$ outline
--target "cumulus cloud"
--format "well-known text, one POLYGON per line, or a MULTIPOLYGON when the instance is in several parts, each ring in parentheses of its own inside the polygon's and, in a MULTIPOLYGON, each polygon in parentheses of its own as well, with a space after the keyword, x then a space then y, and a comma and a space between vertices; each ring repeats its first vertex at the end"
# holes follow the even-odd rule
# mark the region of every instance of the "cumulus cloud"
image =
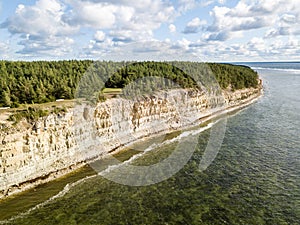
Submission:
POLYGON ((87 47, 84 47, 80 53, 80 57, 84 58, 99 57, 100 57, 110 52, 111 52, 114 47, 114 44, 110 38, 106 38, 105 40, 101 42, 97 42, 96 40, 90 40, 90 41, 87 47))
POLYGON ((298 39, 291 38, 290 37, 288 41, 284 41, 281 39, 277 39, 272 42, 270 42, 267 40, 260 38, 253 38, 251 41, 246 44, 246 48, 251 52, 256 54, 262 57, 274 57, 275 59, 281 57, 285 55, 290 59, 298 57, 300 49, 300 44, 298 39))
POLYGON ((14 15, 10 17, 3 23, 1 25, 2 28, 6 28, 13 34, 21 34, 42 35, 46 36, 49 35, 55 35, 62 36, 72 34, 78 31, 79 27, 74 27, 62 21, 62 16, 64 12, 64 7, 59 1, 55 0, 38 0, 35 5, 31 6, 27 6, 20 4, 17 8, 14 15))
POLYGON ((281 16, 280 20, 285 23, 290 24, 295 24, 297 21, 297 19, 295 15, 291 14, 285 14, 281 16))
POLYGON ((242 10, 241 12, 240 9, 238 15, 234 12, 238 7, 239 9, 239 4, 236 8, 232 9, 230 9, 226 7, 216 7, 212 10, 211 15, 214 19, 214 23, 208 28, 209 31, 218 32, 227 30, 228 32, 233 31, 249 30, 253 29, 257 29, 265 27, 271 24, 273 20, 267 20, 267 18, 263 17, 247 16, 247 14, 241 15, 242 10))
POLYGON ((0 52, 6 52, 9 48, 7 43, 0 42, 0 52))
POLYGON ((98 30, 94 36, 94 41, 103 43, 107 35, 102 30, 107 29, 112 42, 119 44, 143 39, 147 40, 152 35, 154 30, 160 27, 162 23, 171 22, 174 17, 175 11, 174 7, 168 2, 164 0, 147 0, 143 1, 123 0, 114 0, 110 1, 98 0, 64 0, 63 4, 61 0, 39 0, 33 5, 26 5, 20 4, 13 15, 6 19, 0 26, 7 29, 12 35, 18 35, 22 40, 18 42, 24 49, 19 51, 20 54, 27 53, 31 51, 45 52, 56 47, 53 43, 47 42, 54 40, 58 43, 69 44, 69 48, 74 42, 65 41, 72 39, 72 36, 80 32, 81 29, 85 27, 98 30))
POLYGON ((109 36, 111 37, 114 42, 118 42, 118 44, 125 43, 140 41, 145 41, 153 39, 153 35, 152 30, 143 30, 141 31, 121 29, 116 29, 118 30, 113 30, 109 32, 109 36))
POLYGON ((68 13, 64 15, 63 20, 67 23, 71 25, 76 25, 94 27, 92 28, 100 29, 111 28, 116 22, 116 15, 115 15, 118 9, 113 5, 110 4, 110 5, 103 3, 96 4, 91 2, 76 1, 72 1, 72 3, 73 9, 68 12, 68 13))
POLYGON ((99 42, 103 42, 105 40, 106 34, 102 31, 97 31, 94 36, 94 39, 99 42))
POLYGON ((267 46, 264 40, 261 38, 260 38, 255 37, 251 39, 247 44, 247 49, 250 51, 254 51, 260 53, 258 52, 262 52, 266 51, 267 47, 265 46, 267 46))
POLYGON ((229 45, 223 42, 219 44, 206 46, 206 49, 210 49, 206 53, 215 58, 219 58, 223 60, 228 61, 228 59, 235 61, 262 60, 273 60, 275 61, 281 59, 290 60, 299 58, 300 47, 300 43, 298 39, 293 38, 289 38, 288 42, 280 39, 277 39, 271 42, 265 39, 261 38, 254 37, 249 41, 245 43, 241 44, 233 44, 229 45), (284 55, 287 58, 283 58, 284 55))
POLYGON ((60 57, 58 56, 63 56, 72 52, 72 45, 74 44, 74 40, 68 37, 61 37, 51 36, 45 37, 30 35, 26 35, 26 38, 20 41, 18 44, 23 46, 23 49, 19 50, 17 53, 32 57, 37 57, 41 55, 49 56, 53 58, 60 57))
POLYGON ((9 58, 9 52, 10 48, 9 47, 9 43, 4 42, 0 42, 0 57, 5 58, 9 58))
POLYGON ((284 59, 286 60, 299 59, 300 47, 300 42, 298 38, 294 37, 289 37, 287 41, 278 37, 271 42, 262 37, 252 37, 249 41, 240 43, 236 43, 215 41, 213 40, 219 40, 220 38, 213 37, 209 37, 209 34, 205 34, 202 38, 196 41, 183 40, 180 47, 178 43, 177 44, 178 49, 183 48, 188 52, 197 54, 204 62, 206 58, 211 59, 222 61, 238 61, 273 60, 284 59), (206 40, 210 38, 210 41, 206 40), (286 58, 282 58, 285 56, 286 54, 286 58))
POLYGON ((128 0, 116 1, 101 1, 96 0, 92 1, 82 0, 70 0, 68 1, 72 9, 64 16, 64 20, 70 24, 75 24, 87 26, 98 29, 117 29, 140 30, 146 30, 144 29, 152 30, 158 28, 163 22, 167 22, 173 17, 175 10, 173 6, 168 3, 161 0, 132 1, 128 0))
POLYGON ((183 32, 183 33, 187 34, 194 33, 198 33, 205 24, 206 26, 207 22, 205 20, 201 20, 197 17, 195 18, 189 22, 188 23, 185 28, 183 32))
POLYGON ((165 1, 161 0, 156 0, 152 1, 114 0, 107 2, 103 0, 83 0, 77 1, 73 0, 69 0, 72 10, 65 14, 64 19, 71 27, 77 24, 99 29, 103 29, 107 26, 110 31, 102 38, 97 38, 95 34, 93 39, 89 44, 84 53, 91 56, 100 55, 120 57, 123 59, 128 56, 132 59, 160 59, 163 55, 173 57, 178 57, 178 52, 184 52, 185 57, 194 53, 200 55, 222 60, 246 60, 251 57, 258 58, 270 57, 279 55, 278 52, 288 53, 290 57, 295 57, 300 52, 299 47, 299 43, 296 38, 288 43, 276 39, 280 36, 297 35, 297 25, 299 21, 300 10, 297 6, 297 0, 259 0, 255 1, 241 0, 233 7, 225 7, 226 1, 219 0, 209 1, 205 3, 215 3, 220 4, 212 9, 210 15, 212 19, 212 23, 208 25, 207 22, 201 20, 197 17, 187 23, 183 31, 185 34, 203 32, 199 40, 193 41, 187 39, 183 39, 171 42, 170 40, 160 41, 154 39, 153 32, 155 29, 159 28, 162 23, 169 23, 169 32, 176 32, 174 16, 178 16, 175 11, 182 13, 195 7, 199 6, 200 1, 188 0, 181 0, 177 1, 179 8, 175 9, 165 1), (87 11, 89 18, 80 17, 84 6, 77 7, 76 5, 81 3, 90 4, 94 6, 105 4, 112 17, 109 22, 105 21, 94 23, 92 19, 93 15, 87 11), (269 29, 269 37, 275 39, 275 41, 270 42, 262 36, 258 37, 250 36, 249 39, 246 35, 251 34, 251 30, 260 30, 260 34, 269 29), (241 43, 228 44, 227 40, 242 37, 248 40, 241 43), (81 21, 76 21, 76 18, 81 18, 81 21))
POLYGON ((10 33, 14 35, 18 35, 21 39, 18 44, 24 47, 17 53, 26 54, 36 53, 36 55, 46 53, 52 54, 52 53, 61 55, 68 48, 74 43, 67 37, 79 31, 79 26, 71 26, 61 20, 64 12, 64 5, 57 0, 40 0, 31 6, 27 6, 20 4, 15 11, 15 14, 8 18, 5 22, 1 24, 1 28, 7 28, 10 33))
POLYGON ((170 29, 168 30, 172 33, 175 33, 177 28, 176 27, 174 24, 170 24, 168 28, 170 29))
POLYGON ((251 30, 264 29, 269 28, 264 38, 271 38, 282 35, 298 35, 300 29, 297 29, 295 24, 300 22, 299 19, 300 11, 298 6, 297 8, 297 0, 289 0, 285 1, 279 0, 260 0, 254 1, 240 0, 237 5, 231 8, 222 6, 215 6, 210 13, 210 15, 213 19, 213 23, 208 26, 207 31, 206 40, 211 41, 225 41, 236 36, 235 32, 243 32, 251 30))
POLYGON ((178 0, 178 6, 179 4, 178 9, 179 13, 182 13, 192 9, 196 7, 197 5, 197 1, 195 0, 178 0))
POLYGON ((300 12, 298 13, 293 13, 295 14, 290 13, 286 13, 281 16, 278 18, 278 22, 275 24, 278 25, 267 30, 267 32, 265 34, 265 38, 273 38, 279 36, 296 36, 300 35, 300 12))
MULTIPOLYGON (((152 31, 147 31, 141 32, 143 31, 125 30, 111 30, 107 35, 106 33, 104 38, 102 32, 98 32, 94 35, 94 39, 90 40, 88 46, 83 48, 83 50, 81 53, 81 57, 97 57, 110 56, 114 53, 119 54, 119 59, 122 55, 126 58, 121 59, 123 60, 127 59, 127 54, 129 54, 128 50, 126 50, 127 46, 137 46, 137 43, 146 43, 157 42, 153 37, 152 31), (99 39, 102 40, 103 41, 99 41, 99 39)), ((140 49, 139 52, 143 52, 140 49)), ((150 52, 150 50, 145 50, 150 52)))
POLYGON ((217 33, 213 33, 206 35, 205 36, 204 40, 209 41, 225 41, 229 39, 230 38, 230 34, 227 32, 215 32, 217 33))
MULTIPOLYGON (((226 59, 231 54, 237 57, 260 57, 274 55, 280 55, 279 52, 287 53, 293 56, 299 54, 300 16, 299 0, 240 0, 233 6, 229 6, 229 1, 221 0, 178 0, 174 1, 164 0, 147 0, 141 1, 131 0, 38 0, 32 6, 25 3, 18 5, 13 15, 7 18, 0 26, 13 35, 13 41, 20 45, 19 54, 40 57, 45 55, 68 56, 75 53, 73 49, 85 57, 94 57, 106 55, 111 52, 126 57, 127 50, 134 54, 151 55, 158 59, 158 54, 167 54, 177 56, 176 51, 182 51, 188 54, 195 53, 207 56, 226 59), (162 24, 166 25, 165 35, 176 33, 181 25, 178 20, 186 16, 188 10, 204 6, 211 10, 208 19, 201 14, 189 21, 182 30, 183 34, 198 34, 199 40, 194 41, 195 35, 191 41, 187 35, 185 39, 180 39, 183 35, 173 35, 172 40, 159 36, 163 30, 156 31, 162 24), (82 43, 76 43, 77 39, 82 43)), ((0 52, 9 52, 7 43, 0 41, 0 52)))
POLYGON ((267 38, 273 38, 278 36, 282 36, 289 35, 290 33, 289 28, 287 27, 282 27, 275 29, 276 28, 269 29, 266 33, 264 37, 267 38))
POLYGON ((71 25, 77 25, 87 27, 94 29, 107 29, 106 39, 101 38, 103 43, 93 43, 98 41, 96 35, 89 45, 89 48, 85 48, 86 54, 91 54, 96 55, 97 53, 102 54, 107 51, 108 48, 114 48, 133 42, 146 41, 153 38, 153 31, 161 26, 162 23, 171 22, 175 13, 174 7, 166 1, 162 0, 147 0, 143 1, 123 0, 103 1, 105 0, 68 0, 71 9, 64 16, 64 21, 71 25))
POLYGON ((206 7, 213 4, 217 3, 222 5, 226 4, 227 1, 225 0, 202 0, 200 3, 200 4, 202 7, 206 7))
POLYGON ((157 60, 161 61, 180 60, 197 60, 192 51, 190 50, 189 45, 191 42, 185 39, 179 40, 175 42, 172 42, 168 39, 163 41, 157 40, 142 41, 127 43, 121 45, 117 45, 113 42, 106 39, 104 43, 98 43, 94 41, 91 41, 89 48, 84 50, 82 57, 98 57, 99 59, 112 60, 125 60, 129 61, 136 60, 157 60))

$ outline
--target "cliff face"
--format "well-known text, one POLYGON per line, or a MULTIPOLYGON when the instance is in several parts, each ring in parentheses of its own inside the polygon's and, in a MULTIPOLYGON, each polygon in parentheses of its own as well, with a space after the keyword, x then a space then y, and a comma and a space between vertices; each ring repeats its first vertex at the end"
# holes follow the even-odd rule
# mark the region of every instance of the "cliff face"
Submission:
POLYGON ((161 93, 135 101, 127 99, 117 98, 108 100, 93 107, 84 104, 78 105, 62 114, 52 114, 44 118, 41 118, 33 124, 23 121, 16 126, 5 124, 6 128, 0 130, 0 198, 8 194, 22 189, 30 183, 37 184, 39 178, 52 174, 52 178, 59 175, 60 171, 70 168, 77 164, 96 157, 107 154, 114 149, 152 134, 171 131, 199 123, 200 119, 225 108, 238 105, 255 98, 260 94, 260 89, 247 89, 242 91, 230 92, 223 92, 222 96, 217 97, 190 90, 174 90, 161 93))

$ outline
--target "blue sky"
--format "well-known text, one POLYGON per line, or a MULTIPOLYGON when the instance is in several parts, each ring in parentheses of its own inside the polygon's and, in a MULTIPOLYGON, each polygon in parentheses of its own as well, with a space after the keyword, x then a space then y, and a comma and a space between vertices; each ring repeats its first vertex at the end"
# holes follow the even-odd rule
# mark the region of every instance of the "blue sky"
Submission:
POLYGON ((299 0, 165 0, 25 0, 10 1, 0 1, 0 59, 15 60, 53 60, 66 59, 137 60, 185 60, 218 61, 300 61, 300 13, 299 0))

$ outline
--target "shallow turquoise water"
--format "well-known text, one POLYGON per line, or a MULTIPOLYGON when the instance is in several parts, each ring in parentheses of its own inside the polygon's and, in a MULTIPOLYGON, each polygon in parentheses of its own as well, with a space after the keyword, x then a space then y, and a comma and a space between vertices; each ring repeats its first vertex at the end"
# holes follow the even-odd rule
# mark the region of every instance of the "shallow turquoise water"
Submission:
MULTIPOLYGON (((272 71, 260 70, 265 84, 265 94, 259 101, 234 116, 228 118, 225 137, 221 148, 215 160, 203 173, 199 171, 198 166, 210 135, 210 130, 202 132, 198 137, 197 148, 187 165, 171 178, 160 183, 144 187, 134 187, 117 184, 99 176, 85 181, 72 188, 65 196, 33 211, 27 215, 12 221, 13 224, 178 224, 299 224, 300 218, 300 94, 300 73, 285 73, 281 71, 272 71)), ((132 163, 136 165, 147 165, 157 162, 171 154, 177 143, 175 142, 149 152, 132 163)))

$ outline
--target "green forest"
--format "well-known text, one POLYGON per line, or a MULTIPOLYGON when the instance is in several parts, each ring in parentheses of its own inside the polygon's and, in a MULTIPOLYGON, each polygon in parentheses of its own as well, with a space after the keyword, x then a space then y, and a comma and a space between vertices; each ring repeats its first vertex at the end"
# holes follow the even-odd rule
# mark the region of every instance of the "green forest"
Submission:
POLYGON ((114 62, 110 61, 94 62, 90 60, 68 60, 63 61, 35 61, 31 62, 17 61, 0 61, 0 107, 10 107, 15 108, 22 104, 28 104, 52 102, 58 99, 72 99, 96 93, 106 88, 124 88, 129 85, 134 81, 139 80, 148 89, 158 85, 161 88, 167 87, 170 82, 177 84, 180 88, 200 88, 199 84, 205 86, 210 83, 215 79, 222 89, 230 88, 234 90, 251 87, 256 87, 258 84, 258 74, 248 67, 227 64, 209 63, 187 62, 114 62), (151 78, 158 77, 163 78, 160 83, 153 79, 147 79, 143 80, 144 77, 151 78))

